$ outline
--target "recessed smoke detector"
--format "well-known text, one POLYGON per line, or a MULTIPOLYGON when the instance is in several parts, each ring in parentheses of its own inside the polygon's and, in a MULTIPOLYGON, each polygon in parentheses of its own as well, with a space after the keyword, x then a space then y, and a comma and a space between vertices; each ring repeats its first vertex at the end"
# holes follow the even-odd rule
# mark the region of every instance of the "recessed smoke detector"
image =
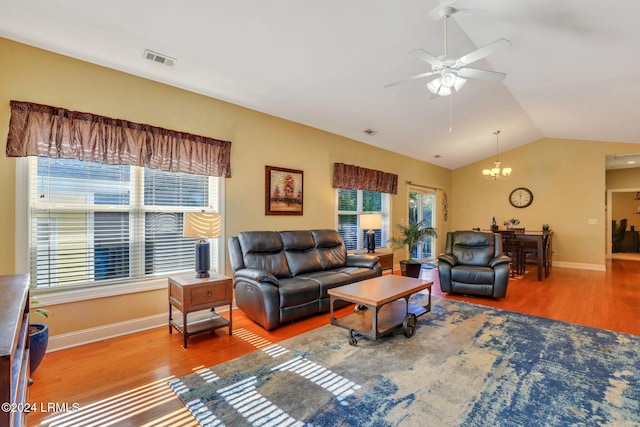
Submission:
POLYGON ((144 54, 144 58, 151 61, 171 67, 174 66, 177 61, 177 59, 169 57, 169 56, 155 52, 151 51, 152 50, 145 49, 144 54))
POLYGON ((369 128, 364 131, 365 134, 372 136, 378 133, 374 130, 369 128))

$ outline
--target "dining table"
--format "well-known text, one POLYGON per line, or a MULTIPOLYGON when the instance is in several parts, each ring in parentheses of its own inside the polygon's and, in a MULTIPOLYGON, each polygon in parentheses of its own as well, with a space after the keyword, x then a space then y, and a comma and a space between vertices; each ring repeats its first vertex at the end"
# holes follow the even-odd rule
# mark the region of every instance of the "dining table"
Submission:
POLYGON ((544 272, 544 277, 548 277, 550 272, 551 256, 551 243, 552 231, 533 231, 526 231, 523 233, 516 233, 515 238, 522 241, 526 251, 527 244, 535 248, 536 253, 537 275, 538 281, 542 281, 544 272))

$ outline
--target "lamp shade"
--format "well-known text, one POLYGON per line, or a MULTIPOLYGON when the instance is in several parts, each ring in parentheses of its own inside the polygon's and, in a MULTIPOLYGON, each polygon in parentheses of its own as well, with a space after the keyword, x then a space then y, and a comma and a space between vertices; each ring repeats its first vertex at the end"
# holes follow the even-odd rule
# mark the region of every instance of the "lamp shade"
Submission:
POLYGON ((381 214, 370 214, 366 215, 360 215, 360 228, 369 230, 370 229, 380 229, 382 226, 382 218, 381 214))
POLYGON ((199 238, 203 239, 212 238, 218 238, 222 236, 222 219, 221 214, 217 213, 197 212, 190 212, 183 215, 183 237, 192 238, 199 238))

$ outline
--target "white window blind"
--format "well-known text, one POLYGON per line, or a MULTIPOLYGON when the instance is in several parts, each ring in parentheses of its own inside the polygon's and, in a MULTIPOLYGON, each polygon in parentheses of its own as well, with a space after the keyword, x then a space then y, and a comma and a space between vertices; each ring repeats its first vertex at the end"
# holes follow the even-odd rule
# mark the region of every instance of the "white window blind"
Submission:
MULTIPOLYGON (((113 284, 193 270, 195 239, 182 238, 182 218, 185 211, 218 210, 217 178, 164 171, 125 165, 108 165, 69 159, 56 159, 31 157, 29 171, 30 238, 29 242, 30 268, 33 285, 41 289, 60 287, 113 284)), ((216 263, 218 241, 212 241, 212 269, 218 270, 216 263)))
POLYGON ((390 194, 363 190, 343 189, 337 189, 338 223, 338 232, 342 237, 347 250, 352 250, 363 249, 366 245, 366 235, 369 230, 363 230, 360 226, 360 216, 364 214, 378 213, 382 215, 382 228, 378 229, 374 229, 375 235, 376 247, 385 247, 388 239, 390 230, 389 223, 389 212, 390 194))

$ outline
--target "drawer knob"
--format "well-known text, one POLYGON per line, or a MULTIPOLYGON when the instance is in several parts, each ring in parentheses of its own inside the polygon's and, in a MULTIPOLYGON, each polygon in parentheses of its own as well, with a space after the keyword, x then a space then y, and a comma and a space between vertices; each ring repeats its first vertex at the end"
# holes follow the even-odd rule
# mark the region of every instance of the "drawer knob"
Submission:
POLYGON ((210 291, 208 291, 207 294, 207 296, 211 297, 212 296, 212 292, 210 291))

